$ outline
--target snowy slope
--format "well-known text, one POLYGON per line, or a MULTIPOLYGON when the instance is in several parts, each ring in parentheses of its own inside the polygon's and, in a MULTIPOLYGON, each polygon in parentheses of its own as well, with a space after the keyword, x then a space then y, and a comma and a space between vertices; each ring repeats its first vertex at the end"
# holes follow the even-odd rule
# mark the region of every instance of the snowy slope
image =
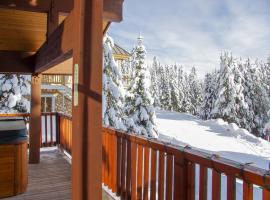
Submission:
POLYGON ((188 114, 165 111, 158 110, 156 111, 157 117, 157 124, 160 135, 160 139, 172 142, 177 144, 184 145, 188 144, 193 148, 199 149, 210 153, 214 153, 226 158, 244 163, 253 162, 255 166, 269 170, 270 154, 270 145, 267 141, 258 138, 252 135, 247 131, 239 128, 234 124, 229 124, 220 119, 204 121, 194 116, 188 114))

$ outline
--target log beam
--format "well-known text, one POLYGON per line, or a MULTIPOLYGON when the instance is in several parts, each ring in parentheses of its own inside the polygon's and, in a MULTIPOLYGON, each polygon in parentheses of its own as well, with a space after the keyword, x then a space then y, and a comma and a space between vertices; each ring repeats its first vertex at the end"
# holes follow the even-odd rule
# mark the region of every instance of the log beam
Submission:
POLYGON ((51 33, 47 40, 41 47, 36 54, 35 73, 41 73, 62 62, 72 57, 73 41, 73 31, 74 29, 73 24, 77 24, 73 22, 73 14, 71 13, 56 29, 53 33, 51 33))
POLYGON ((68 13, 73 9, 73 0, 0 0, 0 8, 4 8, 21 10, 33 12, 39 12, 48 13, 51 7, 51 3, 53 2, 57 8, 57 9, 59 12, 68 13))
POLYGON ((29 163, 34 164, 39 163, 40 161, 40 151, 41 131, 41 75, 34 75, 33 77, 32 75, 31 94, 31 105, 30 124, 30 128, 29 133, 30 131, 29 144, 29 163))
POLYGON ((102 163, 102 106, 102 42, 103 34, 102 5, 103 1, 97 0, 76 0, 75 3, 74 12, 77 22, 74 28, 74 44, 73 53, 74 77, 73 106, 73 113, 72 124, 73 133, 72 148, 72 200, 93 200, 102 199, 102 177, 101 173, 102 163))
POLYGON ((104 1, 103 6, 103 19, 104 21, 113 22, 118 22, 122 21, 122 14, 123 0, 102 0, 104 1))
MULTIPOLYGON (((21 10, 35 12, 39 12, 48 13, 51 8, 51 4, 53 3, 58 12, 63 13, 70 13, 72 10, 74 5, 74 0, 0 0, 0 8, 4 8, 21 10)), ((122 19, 122 10, 123 0, 104 0, 103 7, 103 18, 105 21, 109 21, 120 22, 122 19)))
POLYGON ((25 52, 9 51, 0 51, 0 73, 17 73, 32 74, 34 70, 34 66, 35 62, 34 56, 29 53, 25 52))

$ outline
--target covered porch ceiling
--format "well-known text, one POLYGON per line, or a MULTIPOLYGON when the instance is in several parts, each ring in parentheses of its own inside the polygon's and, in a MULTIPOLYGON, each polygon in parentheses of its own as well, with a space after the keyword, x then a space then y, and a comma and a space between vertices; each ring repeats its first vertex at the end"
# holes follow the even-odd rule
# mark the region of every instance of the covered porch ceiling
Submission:
MULTIPOLYGON (((72 74, 73 37, 73 24, 76 23, 73 11, 72 13, 74 4, 73 0, 0 0, 0 73, 14 73, 35 74, 39 73, 52 74, 72 74)), ((118 22, 122 20, 122 8, 123 0, 104 0, 103 7, 103 31, 106 30, 111 22, 118 22)))

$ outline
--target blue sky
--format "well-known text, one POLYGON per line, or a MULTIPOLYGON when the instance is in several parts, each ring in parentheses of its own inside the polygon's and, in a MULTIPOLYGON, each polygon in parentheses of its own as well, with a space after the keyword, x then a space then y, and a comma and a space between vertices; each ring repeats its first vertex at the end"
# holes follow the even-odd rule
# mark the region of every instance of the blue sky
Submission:
POLYGON ((124 21, 118 24, 113 22, 109 30, 109 34, 114 38, 115 42, 119 44, 128 50, 131 50, 140 31, 144 38, 144 43, 148 52, 148 62, 152 62, 153 56, 157 56, 160 61, 165 64, 172 64, 176 63, 181 64, 188 70, 193 66, 197 66, 200 76, 210 71, 219 66, 219 56, 222 50, 227 50, 232 51, 233 55, 245 58, 246 57, 257 58, 265 60, 270 53, 270 0, 124 0, 124 21))

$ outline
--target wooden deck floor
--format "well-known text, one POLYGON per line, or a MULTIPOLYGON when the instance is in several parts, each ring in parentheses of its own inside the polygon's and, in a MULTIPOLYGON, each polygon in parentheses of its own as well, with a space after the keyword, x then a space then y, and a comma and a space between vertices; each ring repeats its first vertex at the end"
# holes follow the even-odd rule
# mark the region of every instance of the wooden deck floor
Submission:
MULTIPOLYGON (((29 180, 27 192, 23 194, 19 195, 15 197, 6 198, 6 200, 71 200, 71 165, 64 159, 62 155, 58 153, 58 150, 54 150, 52 151, 47 151, 41 152, 41 160, 40 164, 33 165, 29 165, 29 180)), ((103 191, 103 200, 109 200, 112 198, 108 197, 103 191)))

